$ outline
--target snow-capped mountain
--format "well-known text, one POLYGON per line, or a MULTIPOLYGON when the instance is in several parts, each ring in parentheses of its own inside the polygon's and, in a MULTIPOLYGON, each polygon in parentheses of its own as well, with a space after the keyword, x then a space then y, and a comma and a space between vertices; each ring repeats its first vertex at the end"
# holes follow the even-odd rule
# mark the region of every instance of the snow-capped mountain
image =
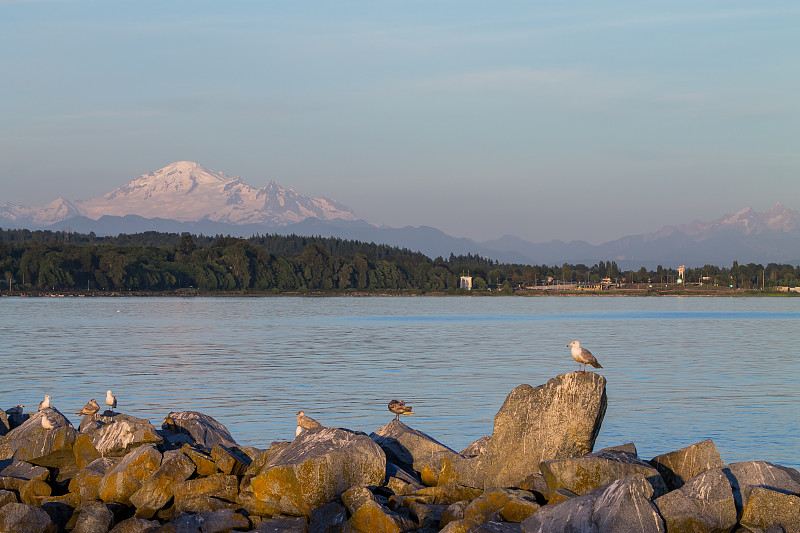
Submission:
POLYGON ((52 225, 76 216, 82 216, 95 220, 103 216, 117 216, 136 215, 146 218, 163 218, 182 222, 206 220, 231 224, 262 224, 283 226, 313 217, 322 220, 357 220, 356 215, 347 207, 327 198, 312 198, 282 187, 273 180, 268 186, 258 189, 249 186, 239 178, 213 172, 194 162, 180 161, 135 179, 128 184, 99 197, 84 201, 71 202, 60 198, 43 207, 29 207, 7 204, 0 206, 0 217, 20 223, 30 223, 40 226, 52 225))
POLYGON ((654 240, 679 232, 690 237, 699 242, 714 236, 718 232, 731 230, 744 236, 757 235, 771 231, 787 233, 800 228, 800 213, 784 206, 780 203, 776 203, 773 207, 763 212, 759 212, 747 207, 732 215, 727 214, 715 220, 708 222, 694 221, 688 224, 673 226, 667 226, 656 232, 644 235, 645 241, 654 240))

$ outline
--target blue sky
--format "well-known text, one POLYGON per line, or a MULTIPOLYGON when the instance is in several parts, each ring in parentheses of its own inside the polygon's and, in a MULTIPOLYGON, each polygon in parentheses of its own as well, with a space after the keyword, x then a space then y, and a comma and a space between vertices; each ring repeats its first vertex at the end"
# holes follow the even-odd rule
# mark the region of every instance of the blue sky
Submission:
POLYGON ((432 225, 454 235, 485 240, 510 233, 536 242, 580 239, 596 243, 694 220, 710 220, 748 206, 763 211, 778 202, 800 210, 800 4, 788 1, 558 2, 321 2, 0 0, 0 201, 40 206, 60 196, 75 200, 95 197, 174 161, 191 160, 259 187, 275 180, 306 195, 334 197, 366 220, 395 226, 432 225))

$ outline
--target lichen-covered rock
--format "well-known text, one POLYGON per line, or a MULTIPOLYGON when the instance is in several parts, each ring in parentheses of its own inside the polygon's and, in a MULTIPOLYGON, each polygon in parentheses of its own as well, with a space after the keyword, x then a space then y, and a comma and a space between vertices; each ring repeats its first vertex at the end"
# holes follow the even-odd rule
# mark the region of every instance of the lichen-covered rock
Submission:
POLYGON ((132 517, 119 522, 116 526, 114 526, 109 533, 155 533, 161 526, 160 522, 153 520, 148 520, 132 517))
POLYGON ((160 466, 162 457, 160 452, 152 445, 143 445, 127 454, 122 460, 108 471, 101 480, 98 492, 101 499, 105 502, 115 502, 131 506, 130 496, 136 492, 150 475, 160 466))
POLYGON ((737 521, 737 514, 730 482, 719 467, 701 473, 689 480, 681 487, 657 498, 654 502, 665 521, 667 530, 671 532, 681 532, 702 531, 708 533, 726 533, 732 531, 737 521))
POLYGON ((12 430, 2 438, 0 446, 0 460, 9 459, 15 459, 46 467, 62 468, 75 462, 72 450, 77 433, 69 420, 55 408, 47 408, 34 414, 22 425, 12 430), (47 429, 43 425, 42 418, 46 419, 47 429))
POLYGON ((201 446, 207 450, 212 450, 215 445, 220 445, 224 447, 229 447, 237 445, 227 428, 210 416, 194 411, 184 411, 180 412, 170 412, 162 423, 163 432, 174 434, 183 434, 188 436, 194 444, 201 446))
POLYGON ((653 487, 642 474, 636 474, 617 480, 588 494, 555 504, 544 506, 522 522, 521 528, 524 533, 574 532, 609 533, 634 531, 641 533, 664 533, 666 529, 662 519, 652 502, 653 487))
POLYGON ((447 486, 427 487, 405 495, 396 495, 389 498, 389 508, 396 509, 403 506, 408 507, 412 501, 415 501, 427 504, 448 505, 462 501, 471 501, 483 494, 483 490, 465 486, 457 485, 445 485, 447 486))
POLYGON ((40 506, 43 498, 52 495, 52 487, 47 483, 39 479, 35 479, 27 482, 23 485, 20 491, 20 501, 27 504, 40 506))
POLYGON ((251 529, 251 523, 245 516, 230 509, 225 509, 209 513, 191 514, 182 514, 162 526, 158 533, 185 533, 192 532, 215 533, 227 533, 231 531, 247 531, 251 529))
POLYGON ((545 460, 580 456, 591 452, 605 413, 607 403, 605 378, 595 373, 589 372, 585 374, 578 373, 562 374, 535 388, 528 385, 520 385, 511 392, 495 417, 494 432, 487 440, 485 454, 468 457, 458 454, 441 458, 441 471, 437 484, 459 483, 479 488, 519 486, 529 475, 539 472, 539 463, 545 460))
POLYGON ((747 502, 744 508, 740 522, 742 526, 752 532, 783 531, 789 533, 795 533, 800 532, 800 496, 779 492, 761 487, 747 487, 747 502))
POLYGON ((250 480, 251 489, 257 498, 274 508, 273 514, 281 513, 295 516, 310 515, 314 509, 321 507, 332 501, 343 492, 354 486, 380 485, 385 478, 386 464, 385 454, 377 444, 364 433, 335 428, 324 428, 305 431, 295 438, 290 445, 270 457, 262 471, 250 480))
POLYGON ((0 489, 0 508, 10 503, 18 503, 17 495, 13 492, 8 490, 0 489))
POLYGON ((246 470, 248 465, 251 461, 249 457, 245 454, 237 451, 235 447, 229 449, 217 444, 211 450, 211 455, 215 463, 221 472, 225 474, 239 475, 243 475, 246 470))
POLYGON ((469 502, 465 501, 458 501, 447 506, 442 512, 439 524, 439 527, 443 528, 451 522, 463 520, 466 508, 469 502))
POLYGON ((649 461, 660 473, 670 491, 680 488, 685 482, 701 473, 713 468, 723 467, 724 464, 716 447, 712 440, 708 439, 678 450, 657 456, 649 461))
POLYGON ((45 511, 38 507, 22 503, 10 503, 0 508, 0 532, 19 533, 57 533, 57 528, 45 511))
POLYGON ((761 461, 750 461, 746 462, 733 463, 721 469, 731 483, 735 503, 739 517, 747 504, 748 486, 764 488, 786 494, 800 494, 800 472, 794 469, 761 461))
POLYGON ((355 531, 366 533, 378 532, 395 533, 417 529, 416 524, 411 520, 392 511, 377 501, 370 491, 364 487, 354 487, 341 494, 342 501, 349 511, 351 516, 347 524, 355 531))
POLYGON ((97 422, 93 428, 82 433, 77 437, 75 445, 75 455, 79 466, 87 464, 99 457, 123 457, 133 449, 146 444, 160 445, 163 440, 149 420, 118 413, 113 416, 111 423, 97 422))
POLYGON ((549 492, 552 493, 561 488, 565 488, 578 495, 584 495, 615 480, 639 473, 645 476, 654 488, 656 497, 666 493, 667 489, 665 484, 658 471, 650 464, 638 458, 635 454, 615 449, 605 449, 594 453, 578 457, 548 460, 541 463, 540 468, 548 486, 549 492))
POLYGON ((113 513, 105 504, 94 501, 87 501, 81 503, 74 511, 73 518, 69 521, 72 528, 72 533, 107 533, 111 528, 114 517, 113 513))
POLYGON ((236 476, 218 473, 210 476, 183 481, 174 485, 173 490, 176 508, 180 511, 187 511, 191 508, 190 503, 193 499, 211 497, 230 502, 235 502, 239 492, 239 482, 236 476))
POLYGON ((398 420, 393 420, 369 436, 379 445, 386 455, 388 461, 395 464, 404 469, 418 473, 421 471, 423 465, 435 454, 442 452, 456 453, 455 451, 437 441, 423 432, 411 428, 398 420))
POLYGON ((0 489, 7 489, 19 492, 24 484, 31 480, 36 479, 44 481, 48 479, 50 473, 48 469, 41 466, 36 466, 24 461, 9 459, 0 461, 0 489))
POLYGON ((193 448, 190 444, 185 444, 181 447, 181 451, 185 454, 195 463, 196 471, 198 476, 209 476, 218 472, 219 470, 211 455, 193 448))
POLYGON ((480 496, 469 503, 464 512, 463 518, 478 523, 483 523, 494 515, 506 522, 521 522, 541 507, 534 499, 533 495, 525 491, 514 489, 492 488, 485 491, 480 496))
POLYGON ((84 468, 79 471, 69 482, 69 488, 70 492, 77 494, 81 501, 94 500, 99 499, 98 489, 102 478, 107 472, 120 461, 116 458, 99 458, 92 462, 84 468))
POLYGON ((171 450, 164 453, 160 466, 144 481, 137 491, 130 496, 130 501, 136 508, 136 517, 148 519, 153 517, 157 511, 166 505, 169 500, 173 498, 173 489, 176 484, 187 480, 195 471, 195 465, 193 461, 179 450, 171 450))

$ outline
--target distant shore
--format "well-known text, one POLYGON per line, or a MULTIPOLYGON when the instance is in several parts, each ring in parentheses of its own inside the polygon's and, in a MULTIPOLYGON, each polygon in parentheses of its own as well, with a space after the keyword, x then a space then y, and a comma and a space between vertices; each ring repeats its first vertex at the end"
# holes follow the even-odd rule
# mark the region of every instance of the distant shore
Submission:
POLYGON ((421 297, 427 296, 440 297, 475 296, 480 297, 510 296, 527 297, 544 297, 565 296, 588 297, 608 296, 617 297, 670 297, 776 297, 787 298, 800 297, 799 292, 783 292, 774 290, 688 287, 672 288, 639 288, 632 286, 599 291, 589 290, 522 289, 510 293, 506 291, 460 291, 456 293, 444 292, 389 291, 316 291, 298 292, 214 291, 204 291, 193 289, 187 289, 167 291, 105 291, 89 290, 61 291, 16 291, 0 293, 0 297, 29 297, 33 298, 94 297, 279 297, 283 296, 296 297, 300 296, 315 297, 390 297, 408 296, 421 297))

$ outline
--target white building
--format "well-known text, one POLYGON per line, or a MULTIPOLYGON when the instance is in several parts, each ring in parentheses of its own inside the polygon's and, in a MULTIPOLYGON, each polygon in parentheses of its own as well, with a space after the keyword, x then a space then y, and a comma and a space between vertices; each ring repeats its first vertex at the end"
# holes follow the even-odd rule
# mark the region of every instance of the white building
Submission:
POLYGON ((472 289, 472 279, 474 279, 470 276, 461 276, 460 279, 459 288, 470 290, 472 289))

